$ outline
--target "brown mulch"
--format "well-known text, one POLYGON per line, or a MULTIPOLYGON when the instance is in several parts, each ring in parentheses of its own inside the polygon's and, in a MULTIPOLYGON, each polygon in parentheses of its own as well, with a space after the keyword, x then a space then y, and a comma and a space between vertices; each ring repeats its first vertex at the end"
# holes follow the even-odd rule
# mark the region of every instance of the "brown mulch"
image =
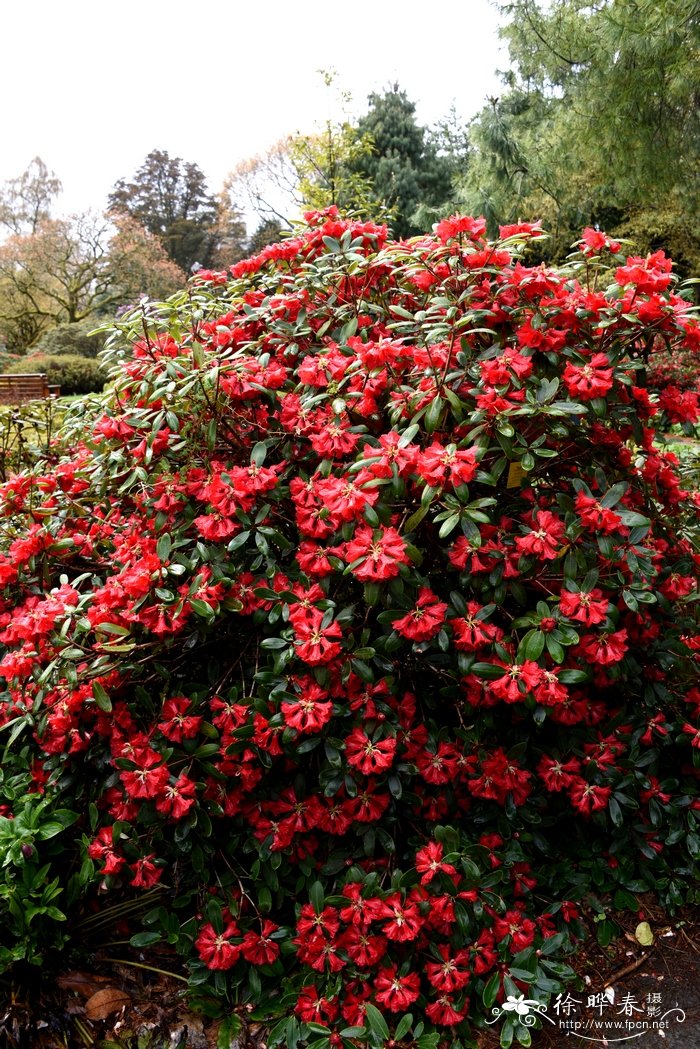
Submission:
MULTIPOLYGON (((96 951, 89 966, 66 971, 46 980, 37 978, 36 970, 20 973, 0 984, 0 1049, 216 1049, 221 1023, 195 1014, 186 1005, 174 955, 154 955, 150 948, 147 968, 136 951, 119 961, 96 951)), ((650 1003, 660 1003, 662 1012, 678 1005, 685 1013, 684 1023, 668 1023, 662 1031, 650 1029, 633 1038, 622 1028, 609 1035, 611 1045, 633 1046, 639 1049, 670 1047, 700 1049, 700 907, 688 908, 671 920, 649 900, 641 898, 642 909, 655 937, 652 945, 644 948, 635 937, 637 915, 613 915, 624 932, 607 947, 601 947, 592 934, 570 961, 579 976, 579 986, 568 991, 576 1004, 556 1019, 550 1003, 549 1015, 558 1021, 533 1031, 532 1045, 538 1049, 580 1049, 588 1045, 605 1045, 605 1036, 596 1025, 596 1018, 630 1017, 653 1015, 650 1003), (562 1024, 565 1015, 588 1024, 585 1036, 562 1024), (612 988, 602 1006, 590 1008, 588 998, 612 988)), ((236 1049, 262 1049, 265 1029, 248 1021, 243 1010, 241 1031, 231 1045, 236 1049)), ((500 1024, 496 1024, 480 1038, 481 1049, 496 1049, 500 1024)))

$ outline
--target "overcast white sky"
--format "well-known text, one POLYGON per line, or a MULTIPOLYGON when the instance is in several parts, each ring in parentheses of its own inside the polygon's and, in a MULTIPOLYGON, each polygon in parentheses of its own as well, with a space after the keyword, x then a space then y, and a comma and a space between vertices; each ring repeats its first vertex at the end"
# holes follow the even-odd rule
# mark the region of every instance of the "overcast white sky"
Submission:
POLYGON ((507 64, 497 38, 498 15, 489 0, 443 0, 438 4, 385 0, 272 0, 245 3, 235 0, 55 0, 3 0, 0 9, 0 99, 0 182, 20 174, 36 154, 61 178, 64 188, 61 211, 103 210, 110 189, 119 177, 131 177, 151 150, 157 148, 201 166, 214 193, 232 168, 289 132, 308 131, 327 116, 330 97, 317 70, 335 68, 338 86, 352 94, 354 113, 366 112, 367 95, 396 81, 417 105, 417 120, 428 125, 446 115, 453 101, 464 119, 479 111, 486 96, 500 93, 496 69, 507 64))

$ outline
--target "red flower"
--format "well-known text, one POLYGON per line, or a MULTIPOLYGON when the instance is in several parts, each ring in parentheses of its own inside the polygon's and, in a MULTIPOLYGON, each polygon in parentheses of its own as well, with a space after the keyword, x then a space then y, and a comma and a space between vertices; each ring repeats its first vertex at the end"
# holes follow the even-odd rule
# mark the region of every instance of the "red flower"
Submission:
POLYGON ((229 922, 221 932, 217 933, 213 925, 207 924, 203 926, 194 944, 200 958, 210 970, 226 970, 232 968, 238 961, 241 955, 241 944, 231 942, 233 938, 240 937, 240 930, 236 922, 229 922))
POLYGON ((690 736, 691 738, 690 742, 693 747, 700 749, 700 728, 697 728, 686 722, 682 727, 682 731, 690 736))
POLYGON ((542 560, 555 560, 561 552, 560 542, 565 534, 565 525, 558 517, 549 511, 541 510, 533 513, 533 528, 524 536, 517 536, 514 541, 517 549, 521 555, 535 556, 542 560))
POLYGON ((382 901, 375 897, 362 897, 362 884, 358 882, 350 882, 342 888, 342 895, 350 902, 339 911, 340 919, 347 924, 351 923, 366 926, 372 921, 384 916, 384 906, 382 901))
POLYGON ((418 450, 415 445, 406 442, 402 443, 402 436, 397 432, 393 430, 380 436, 378 448, 366 444, 363 450, 363 459, 372 460, 367 467, 370 473, 377 477, 391 478, 394 467, 401 478, 410 474, 414 468, 418 450))
POLYGON ((486 230, 486 221, 483 217, 475 218, 468 216, 454 215, 440 221, 435 227, 435 235, 445 244, 449 239, 457 237, 460 233, 464 233, 470 238, 476 240, 482 237, 486 230))
POLYGON ((414 940, 419 934, 422 923, 418 907, 414 904, 404 900, 399 893, 393 893, 384 900, 384 916, 390 918, 382 925, 382 931, 391 941, 403 942, 414 940))
POLYGON ((560 596, 560 610, 562 615, 582 623, 586 626, 598 625, 606 620, 609 601, 599 589, 595 588, 590 591, 573 592, 568 590, 562 590, 560 596))
POLYGON ((462 1022, 468 1014, 468 1002, 460 1009, 456 1009, 453 1001, 448 995, 444 995, 426 1006, 425 1011, 426 1015, 432 1022, 441 1026, 453 1026, 462 1022))
POLYGON ((130 886, 146 889, 152 888, 160 879, 163 873, 163 869, 156 866, 152 861, 156 857, 153 853, 141 858, 132 865, 135 871, 134 875, 130 882, 130 886))
POLYGON ((627 632, 625 628, 615 632, 605 632, 599 635, 587 635, 582 638, 577 648, 593 665, 600 665, 604 666, 613 665, 619 662, 623 659, 628 647, 627 642, 627 632))
POLYGON ((568 362, 562 376, 570 397, 586 402, 604 396, 613 388, 613 370, 606 354, 598 353, 593 355, 589 363, 579 367, 568 362))
POLYGON ((476 451, 473 449, 458 451, 455 445, 451 444, 446 447, 435 440, 427 449, 417 455, 415 463, 415 472, 429 485, 435 487, 443 487, 448 477, 453 487, 471 482, 475 476, 477 471, 476 451))
POLYGON ((442 958, 441 962, 427 962, 425 968, 428 979, 433 987, 442 992, 451 993, 465 988, 471 979, 471 968, 469 964, 469 952, 465 949, 459 950, 453 955, 449 946, 444 944, 438 947, 438 951, 442 958))
POLYGON ((338 944, 347 954, 350 960, 361 970, 367 970, 374 967, 387 952, 388 942, 384 936, 371 933, 359 926, 351 926, 339 939, 338 944))
POLYGON ((515 374, 519 380, 525 378, 532 373, 534 366, 532 358, 524 355, 514 348, 508 348, 498 357, 480 362, 480 368, 482 376, 485 382, 492 386, 497 386, 509 384, 515 374))
POLYGON ((387 770, 392 766, 398 741, 394 738, 389 738, 378 741, 371 740, 362 729, 357 727, 348 734, 345 743, 345 756, 349 764, 366 775, 372 775, 378 772, 387 770))
POLYGON ((125 865, 126 861, 124 857, 117 854, 114 848, 112 827, 103 827, 99 831, 95 840, 88 846, 87 853, 90 858, 97 861, 102 861, 104 865, 100 871, 103 876, 118 874, 125 865))
POLYGON ((169 780, 169 773, 167 765, 161 763, 161 755, 151 750, 137 756, 133 755, 136 763, 141 766, 131 770, 121 770, 120 776, 126 792, 133 798, 155 798, 162 795, 169 780))
POLYGON ((297 936, 293 941, 296 947, 299 960, 319 972, 327 970, 332 973, 341 971, 347 964, 338 954, 339 943, 327 940, 321 932, 307 936, 297 936))
POLYGON ((379 819, 390 803, 390 796, 385 793, 377 793, 375 781, 370 779, 364 789, 360 789, 354 798, 349 798, 344 804, 345 813, 352 819, 362 823, 374 823, 379 819))
POLYGON ((570 788, 569 793, 572 803, 582 815, 589 815, 593 812, 601 810, 607 807, 612 788, 590 784, 581 778, 576 778, 570 788))
POLYGON ((421 587, 414 609, 402 617, 393 621, 393 628, 401 635, 415 642, 419 642, 431 639, 438 634, 445 620, 448 606, 443 602, 427 587, 421 587))
POLYGON ((508 703, 519 702, 542 681, 542 671, 538 664, 530 660, 526 660, 521 664, 516 664, 506 668, 506 673, 501 677, 489 682, 488 689, 491 694, 508 703))
POLYGON ((416 870, 422 875, 421 880, 422 885, 428 884, 440 872, 450 875, 456 875, 455 867, 443 861, 443 845, 438 842, 431 841, 416 853, 416 870))
POLYGON ((338 419, 327 419, 322 429, 310 435, 311 444, 315 452, 323 458, 339 459, 345 457, 354 450, 360 438, 359 434, 350 432, 349 423, 346 418, 338 419))
POLYGON ((317 578, 321 578, 331 573, 332 567, 325 549, 308 540, 304 540, 300 544, 296 554, 296 559, 302 571, 308 575, 317 578))
POLYGON ((516 953, 528 947, 533 943, 537 930, 535 923, 530 919, 525 918, 520 910, 509 910, 501 917, 496 917, 492 929, 493 935, 497 940, 509 936, 511 952, 516 953))
POLYGON ((521 222, 514 224, 503 225, 499 226, 499 240, 507 239, 511 237, 520 235, 535 238, 542 236, 544 232, 542 229, 540 221, 538 220, 532 222, 521 222))
POLYGON ((165 785, 162 796, 157 799, 155 805, 157 810, 177 820, 186 815, 195 804, 196 784, 183 773, 174 784, 169 783, 165 785))
POLYGON ((158 725, 159 730, 171 741, 180 743, 186 739, 192 739, 197 736, 203 717, 199 716, 194 716, 189 713, 192 704, 189 698, 182 696, 167 699, 163 705, 161 716, 163 720, 158 725))
POLYGON ((426 748, 416 754, 414 760, 423 779, 427 782, 434 785, 446 784, 454 779, 458 772, 460 765, 460 754, 454 744, 446 741, 441 741, 434 751, 426 748))
POLYGON ((379 536, 368 525, 361 525, 356 531, 352 540, 345 544, 344 557, 349 564, 354 575, 364 582, 385 581, 399 575, 400 564, 410 564, 409 559, 405 551, 406 545, 394 527, 382 527, 379 536))
POLYGON ((328 1025, 337 1019, 339 1012, 339 1007, 336 1000, 329 999, 321 995, 314 984, 303 986, 293 1010, 303 1023, 313 1022, 328 1025))
POLYGON ((598 253, 605 249, 609 250, 612 254, 620 251, 620 243, 611 239, 606 233, 589 227, 584 229, 581 239, 582 249, 583 254, 590 256, 598 253))
POLYGON ((304 688, 303 694, 295 701, 284 700, 280 708, 286 725, 297 730, 301 734, 317 732, 332 718, 332 702, 328 698, 328 693, 312 681, 308 681, 304 688))
POLYGON ((681 574, 673 571, 667 578, 660 583, 659 588, 660 592, 670 601, 676 601, 687 596, 697 588, 698 582, 696 578, 691 576, 681 574))
POLYGON ((297 656, 311 666, 325 665, 336 659, 342 651, 342 646, 337 639, 342 638, 342 630, 338 623, 332 620, 326 627, 322 625, 324 618, 323 613, 317 611, 309 620, 296 623, 295 628, 296 637, 295 644, 297 656))
POLYGON ((263 920, 260 934, 250 931, 246 933, 241 944, 241 952, 245 960, 251 964, 258 965, 272 964, 278 958, 280 951, 280 945, 271 939, 271 935, 279 930, 279 926, 268 920, 263 920))
POLYGON ((606 535, 619 531, 626 533, 627 529, 622 525, 620 516, 614 510, 605 507, 595 498, 581 491, 575 496, 574 507, 579 519, 586 529, 592 532, 601 532, 606 535))
POLYGON ((615 275, 615 279, 618 284, 623 286, 629 284, 635 285, 638 293, 651 293, 665 290, 671 282, 672 259, 667 259, 664 252, 660 250, 649 255, 645 258, 637 257, 629 257, 625 266, 617 268, 615 275))
POLYGON ((303 904, 295 927, 298 935, 324 933, 333 939, 339 930, 340 923, 337 911, 332 907, 325 907, 317 914, 312 904, 303 904))
POLYGON ((379 1005, 384 1007, 391 1012, 401 1012, 408 1008, 418 998, 420 991, 420 976, 416 973, 411 973, 400 977, 396 966, 379 970, 374 982, 376 1000, 379 1005))
POLYGON ((670 423, 675 424, 687 422, 697 423, 700 413, 700 398, 697 393, 689 390, 683 391, 676 387, 670 385, 659 392, 659 406, 665 413, 670 423))
POLYGON ((567 789, 573 785, 577 778, 581 768, 580 760, 572 758, 564 764, 560 759, 551 758, 545 755, 541 759, 537 768, 538 774, 549 791, 556 792, 567 789))
POLYGON ((462 618, 453 619, 451 625, 455 636, 454 645, 459 650, 469 652, 476 652, 485 646, 498 641, 503 637, 503 631, 498 627, 485 621, 490 612, 473 600, 467 603, 466 615, 462 618))

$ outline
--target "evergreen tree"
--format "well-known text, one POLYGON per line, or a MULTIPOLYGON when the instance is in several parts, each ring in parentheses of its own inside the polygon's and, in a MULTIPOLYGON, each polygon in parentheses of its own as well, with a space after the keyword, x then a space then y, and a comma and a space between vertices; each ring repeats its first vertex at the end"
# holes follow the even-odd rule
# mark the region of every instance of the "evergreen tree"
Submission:
POLYGON ((150 232, 158 236, 171 259, 182 269, 189 272, 194 264, 209 265, 217 243, 217 203, 208 191, 205 176, 197 164, 170 157, 167 151, 152 150, 130 183, 120 178, 109 197, 109 208, 116 212, 125 212, 135 218, 150 232))
POLYGON ((357 123, 357 135, 369 137, 373 148, 352 162, 351 168, 369 180, 375 200, 388 206, 393 216, 392 226, 396 237, 407 237, 424 231, 415 223, 414 215, 419 205, 438 206, 450 198, 452 185, 450 161, 444 156, 440 156, 434 142, 430 141, 426 130, 415 121, 415 106, 395 83, 392 88, 381 95, 374 93, 369 96, 369 110, 357 123))
POLYGON ((250 238, 247 253, 252 256, 263 250, 267 246, 279 242, 282 238, 282 233, 284 228, 279 220, 275 218, 262 219, 250 238))
MULTIPOLYGON (((462 184, 467 207, 486 213, 494 223, 540 217, 555 234, 554 252, 564 253, 582 225, 598 223, 609 229, 634 228, 639 234, 647 221, 658 231, 661 213, 683 215, 686 226, 693 227, 700 184, 700 118, 698 110, 697 62, 700 51, 700 7, 695 0, 603 0, 595 6, 581 0, 517 0, 501 7, 509 19, 502 32, 509 45, 511 64, 502 97, 491 100, 473 124, 472 133, 479 155, 462 184)), ((640 247, 647 247, 653 238, 642 236, 640 247)))

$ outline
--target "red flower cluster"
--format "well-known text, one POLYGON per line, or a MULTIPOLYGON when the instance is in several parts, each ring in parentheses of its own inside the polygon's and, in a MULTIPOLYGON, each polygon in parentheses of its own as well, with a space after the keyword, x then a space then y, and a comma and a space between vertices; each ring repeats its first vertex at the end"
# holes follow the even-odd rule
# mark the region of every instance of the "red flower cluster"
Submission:
POLYGON ((644 389, 642 355, 658 341, 700 353, 697 323, 687 302, 672 291, 670 265, 662 253, 621 263, 609 292, 593 290, 598 254, 618 247, 599 231, 584 231, 582 267, 574 274, 522 262, 520 246, 540 231, 536 223, 504 228, 501 242, 488 243, 484 219, 456 216, 440 221, 433 236, 391 243, 384 228, 330 212, 309 214, 307 229, 220 274, 197 273, 190 298, 123 321, 132 347, 94 421, 66 433, 64 455, 0 486, 1 673, 5 683, 0 716, 49 811, 67 809, 62 791, 75 793, 76 827, 68 869, 79 869, 86 894, 168 886, 188 911, 175 919, 164 906, 144 919, 190 959, 193 985, 274 1011, 280 988, 296 1023, 362 1026, 371 1004, 390 1017, 408 1011, 439 1030, 465 1025, 483 998, 553 976, 549 965, 576 910, 560 898, 581 889, 596 856, 611 855, 598 877, 637 887, 647 878, 676 886, 675 868, 695 870, 699 810, 694 752, 700 745, 697 502, 657 434, 698 419, 699 392, 644 389), (556 879, 550 911, 540 912, 531 889, 546 893, 556 879))

